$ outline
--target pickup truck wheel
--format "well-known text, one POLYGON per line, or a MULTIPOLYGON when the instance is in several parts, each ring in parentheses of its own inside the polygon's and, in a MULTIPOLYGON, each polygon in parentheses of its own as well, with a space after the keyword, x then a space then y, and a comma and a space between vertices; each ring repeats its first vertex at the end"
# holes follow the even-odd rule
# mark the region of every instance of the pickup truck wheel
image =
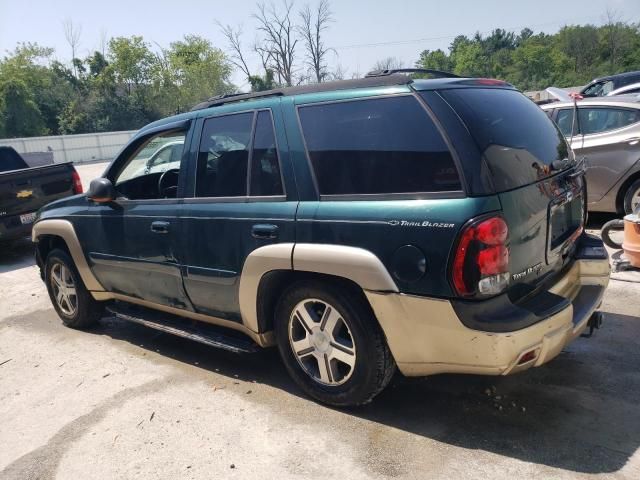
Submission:
POLYGON ((84 285, 72 259, 65 251, 58 249, 53 249, 46 258, 45 282, 52 304, 65 325, 72 328, 83 329, 95 324, 102 314, 103 310, 102 306, 99 302, 95 301, 84 285))
POLYGON ((363 299, 347 290, 318 282, 306 281, 292 285, 280 298, 276 311, 275 333, 280 354, 290 375, 301 388, 314 399, 333 406, 343 407, 365 404, 372 400, 391 380, 396 366, 383 334, 369 307, 363 299))

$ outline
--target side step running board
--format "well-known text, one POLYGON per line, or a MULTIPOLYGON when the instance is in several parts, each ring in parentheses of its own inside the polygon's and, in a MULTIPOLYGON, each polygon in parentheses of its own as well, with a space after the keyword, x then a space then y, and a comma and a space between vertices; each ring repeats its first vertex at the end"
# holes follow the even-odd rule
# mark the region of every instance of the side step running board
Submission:
POLYGON ((260 347, 249 338, 242 334, 201 322, 136 306, 130 306, 118 302, 108 306, 107 310, 119 319, 143 325, 150 328, 185 338, 213 347, 237 353, 253 353, 259 351, 260 347))

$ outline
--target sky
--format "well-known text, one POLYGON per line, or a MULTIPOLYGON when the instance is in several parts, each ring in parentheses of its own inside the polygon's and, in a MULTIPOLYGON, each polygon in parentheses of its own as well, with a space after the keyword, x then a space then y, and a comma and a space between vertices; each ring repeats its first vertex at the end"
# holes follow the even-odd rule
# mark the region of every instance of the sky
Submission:
MULTIPOLYGON (((457 34, 473 35, 477 31, 487 34, 497 27, 518 32, 527 26, 536 32, 554 33, 564 25, 592 23, 598 25, 604 23, 607 9, 614 12, 621 21, 640 22, 640 0, 384 0, 330 0, 334 21, 326 33, 326 44, 336 50, 331 54, 330 63, 334 68, 339 64, 349 77, 353 74, 364 75, 380 58, 397 57, 408 67, 412 66, 423 49, 446 49, 457 34)), ((55 58, 66 63, 71 59, 70 47, 65 40, 62 23, 68 19, 81 27, 80 55, 84 56, 100 47, 102 37, 141 35, 150 44, 164 47, 188 34, 197 34, 209 39, 216 46, 226 51, 226 43, 215 22, 243 27, 243 40, 248 50, 257 37, 256 22, 250 17, 256 10, 256 1, 184 0, 112 0, 106 1, 84 0, 0 0, 0 54, 13 50, 18 42, 36 42, 41 45, 55 48, 55 58)), ((244 90, 248 87, 240 71, 233 75, 233 82, 244 90)), ((296 10, 308 3, 315 6, 316 0, 294 0, 296 10)), ((249 55, 250 66, 257 70, 260 64, 257 57, 249 55)))

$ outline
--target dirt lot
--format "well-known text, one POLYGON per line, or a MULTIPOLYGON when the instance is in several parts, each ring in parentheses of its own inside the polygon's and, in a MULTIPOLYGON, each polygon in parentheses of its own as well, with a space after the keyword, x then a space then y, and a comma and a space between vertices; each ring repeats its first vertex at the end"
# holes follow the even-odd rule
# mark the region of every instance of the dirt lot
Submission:
MULTIPOLYGON (((26 241, 0 251, 0 479, 135 478, 324 478, 441 478, 452 479, 481 478, 598 478, 639 479, 640 471, 640 286, 631 275, 611 282, 603 306, 605 325, 592 339, 579 339, 550 364, 512 377, 500 378, 448 375, 410 381, 398 375, 390 387, 366 408, 343 411, 328 409, 305 398, 290 381, 274 351, 239 357, 105 317, 98 328, 86 333, 64 328, 52 308, 32 257, 32 246, 26 241)), ((101 172, 105 165, 80 166, 84 184, 101 172)))

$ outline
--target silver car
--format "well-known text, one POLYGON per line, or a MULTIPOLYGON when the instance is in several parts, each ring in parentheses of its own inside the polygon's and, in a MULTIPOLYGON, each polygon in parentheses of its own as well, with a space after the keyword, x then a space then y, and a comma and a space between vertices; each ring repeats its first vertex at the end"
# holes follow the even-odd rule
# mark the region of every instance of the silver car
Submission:
POLYGON ((578 158, 585 156, 589 211, 631 213, 640 202, 640 100, 636 94, 627 96, 586 98, 577 102, 579 114, 574 120, 574 102, 556 102, 540 106, 558 126, 567 139, 571 139, 571 145, 578 158))

